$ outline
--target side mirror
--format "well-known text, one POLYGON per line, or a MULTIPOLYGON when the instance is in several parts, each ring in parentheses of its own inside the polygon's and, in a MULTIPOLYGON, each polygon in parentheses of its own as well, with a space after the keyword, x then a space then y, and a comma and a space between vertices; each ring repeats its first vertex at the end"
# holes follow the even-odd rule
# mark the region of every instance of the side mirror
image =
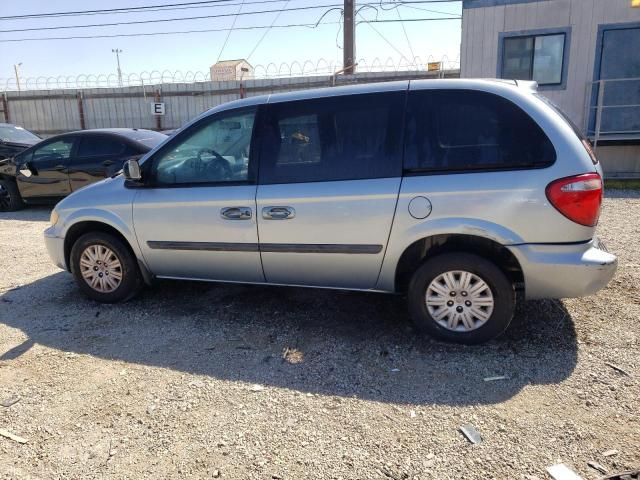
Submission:
POLYGON ((142 179, 142 176, 140 166, 137 160, 129 160, 125 162, 123 168, 123 172, 125 179, 134 181, 138 181, 142 179))
POLYGON ((28 177, 27 178, 32 176, 33 172, 29 163, 26 163, 19 167, 19 171, 23 176, 28 177))

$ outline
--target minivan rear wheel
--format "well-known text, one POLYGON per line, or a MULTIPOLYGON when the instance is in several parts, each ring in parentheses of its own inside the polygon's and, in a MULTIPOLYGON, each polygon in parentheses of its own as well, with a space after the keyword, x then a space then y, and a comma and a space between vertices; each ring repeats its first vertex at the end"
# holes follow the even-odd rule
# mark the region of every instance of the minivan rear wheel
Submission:
POLYGON ((466 253, 448 253, 433 257, 420 266, 413 276, 409 286, 408 299, 410 314, 415 324, 421 331, 442 340, 466 344, 479 344, 496 337, 505 331, 512 319, 515 306, 515 293, 513 285, 499 267, 493 263, 477 255, 466 253))
POLYGON ((142 286, 142 278, 134 255, 120 239, 113 235, 103 232, 90 232, 80 237, 72 247, 70 259, 72 273, 81 291, 91 299, 104 303, 115 303, 128 300, 137 294, 142 286))

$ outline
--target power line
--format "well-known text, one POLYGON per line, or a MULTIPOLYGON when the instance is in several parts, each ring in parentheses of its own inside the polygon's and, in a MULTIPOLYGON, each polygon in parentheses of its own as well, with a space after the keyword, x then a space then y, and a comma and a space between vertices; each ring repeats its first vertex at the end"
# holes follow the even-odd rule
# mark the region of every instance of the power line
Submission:
POLYGON ((238 16, 240 13, 244 4, 244 0, 243 0, 238 9, 237 13, 234 17, 230 30, 228 31, 225 39, 218 55, 216 63, 219 61, 225 48, 230 36, 232 31, 235 26, 238 16))
MULTIPOLYGON (((88 28, 145 24, 171 22, 178 21, 195 20, 215 18, 222 18, 236 16, 254 15, 259 14, 278 13, 276 20, 283 10, 282 8, 277 10, 265 10, 236 13, 230 13, 199 16, 162 19, 142 20, 134 21, 94 24, 58 26, 0 30, 0 33, 10 33, 30 31, 56 30, 65 29, 88 28)), ((328 5, 316 5, 300 7, 295 7, 286 9, 288 12, 293 11, 303 11, 324 8, 337 7, 341 4, 332 4, 328 5)), ((286 5, 291 0, 286 0, 286 5)))
POLYGON ((368 24, 386 43, 398 53, 399 53, 401 57, 408 61, 410 61, 406 57, 402 51, 401 51, 389 40, 377 29, 371 23, 378 22, 382 21, 377 19, 371 21, 367 20, 358 10, 357 14, 363 19, 362 21, 368 24))
MULTIPOLYGON (((35 41, 85 39, 111 38, 122 37, 136 37, 168 35, 217 32, 230 31, 229 27, 219 29, 211 29, 159 32, 145 32, 125 34, 112 34, 59 37, 45 37, 29 38, 7 39, 0 39, 0 43, 35 41)), ((281 25, 267 25, 240 27, 235 27, 234 30, 242 31, 245 30, 254 30, 276 28, 293 28, 300 27, 315 28, 321 25, 336 25, 341 22, 325 22, 320 24, 314 23, 287 24, 281 25)), ((460 20, 460 17, 444 17, 440 18, 421 18, 405 19, 404 22, 416 22, 439 21, 460 20)), ((396 23, 400 20, 373 20, 369 21, 365 20, 366 23, 396 23)))
MULTIPOLYGON (((242 4, 234 0, 223 0, 224 3, 207 4, 208 2, 202 5, 178 4, 185 6, 153 7, 149 6, 147 10, 138 10, 96 11, 88 11, 87 13, 53 14, 33 14, 29 16, 11 17, 0 17, 0 21, 5 20, 9 21, 28 20, 38 20, 56 18, 67 18, 104 15, 127 14, 145 14, 151 12, 166 12, 178 10, 203 9, 210 8, 225 8, 238 6, 242 4)), ((260 4, 279 3, 283 0, 255 0, 251 1, 245 1, 243 5, 260 4)))
POLYGON ((415 55, 405 27, 405 25, 401 16, 400 11, 397 7, 396 11, 399 21, 400 19, 400 24, 404 33, 405 38, 407 42, 412 58, 412 62, 414 61, 415 57, 415 55))
MULTIPOLYGON (((0 17, 0 21, 5 19, 9 21, 20 20, 34 20, 56 18, 67 18, 87 16, 123 14, 136 14, 140 13, 144 14, 150 12, 166 12, 180 10, 235 7, 241 4, 233 0, 224 0, 224 3, 204 4, 203 5, 197 4, 196 5, 182 4, 185 6, 155 7, 149 7, 145 10, 129 10, 107 11, 88 11, 87 13, 55 14, 33 14, 32 16, 20 17, 0 17)), ((244 2, 244 5, 257 4, 279 3, 283 0, 252 0, 254 1, 244 2)))
POLYGON ((209 4, 218 4, 230 2, 232 0, 203 0, 205 1, 200 1, 181 3, 163 4, 143 6, 127 7, 108 9, 85 10, 77 11, 53 12, 34 14, 30 14, 0 17, 0 20, 10 20, 36 18, 66 16, 76 16, 96 14, 129 13, 133 13, 136 11, 142 11, 152 9, 176 7, 209 4))
POLYGON ((444 17, 440 18, 413 18, 400 20, 388 19, 383 19, 369 20, 363 19, 361 23, 363 22, 368 23, 387 23, 408 22, 433 21, 454 20, 461 20, 462 17, 444 17))
POLYGON ((428 9, 421 7, 417 7, 413 5, 411 5, 406 2, 402 2, 397 6, 400 6, 416 10, 424 11, 425 12, 437 14, 450 15, 459 17, 459 14, 457 13, 448 12, 439 10, 428 9))
MULTIPOLYGON (((68 16, 77 16, 103 14, 128 13, 135 13, 139 11, 157 11, 162 8, 167 10, 189 8, 200 8, 208 6, 237 6, 239 3, 228 3, 233 0, 203 0, 191 2, 162 4, 106 9, 85 10, 57 12, 51 12, 32 14, 5 16, 0 17, 0 20, 13 20, 68 16)), ((411 3, 459 3, 463 0, 424 0, 419 2, 408 2, 411 3)), ((260 1, 246 2, 246 4, 273 3, 282 0, 262 0, 260 1)), ((402 1, 398 3, 408 3, 402 1)))
MULTIPOLYGON (((56 37, 41 37, 31 38, 9 39, 0 39, 0 43, 7 42, 37 41, 50 40, 92 39, 101 38, 152 36, 180 34, 222 32, 231 30, 230 28, 222 28, 218 29, 204 29, 164 32, 145 32, 125 34, 114 34, 94 35, 78 36, 56 37)), ((313 23, 301 23, 299 24, 271 25, 265 25, 241 27, 235 27, 233 30, 241 31, 248 30, 256 30, 268 28, 285 28, 304 27, 315 28, 317 25, 313 23)), ((334 25, 339 22, 326 22, 321 25, 334 25)))
MULTIPOLYGON (((265 14, 278 12, 277 19, 282 12, 286 10, 286 12, 311 10, 325 8, 337 8, 343 4, 332 4, 328 5, 316 5, 278 9, 276 10, 264 10, 245 12, 228 13, 187 17, 159 19, 142 20, 122 22, 101 23, 93 24, 54 26, 0 30, 0 33, 10 33, 32 31, 42 31, 72 29, 89 28, 96 28, 116 26, 146 24, 205 19, 233 17, 251 15, 265 14)), ((423 3, 424 0, 420 1, 406 2, 409 3, 423 3)), ((285 8, 291 0, 286 0, 285 8)), ((371 6, 370 2, 361 6, 371 6)), ((383 5, 382 0, 379 5, 383 5)), ((386 2, 390 4, 396 2, 386 2)))
MULTIPOLYGON (((277 20, 288 4, 289 4, 290 0, 285 0, 284 4, 271 23, 271 25, 265 31, 254 47, 246 58, 248 61, 255 51, 262 42, 277 20)), ((321 21, 324 16, 324 13, 320 19, 321 21)), ((318 22, 315 24, 317 25, 320 23, 318 22)))

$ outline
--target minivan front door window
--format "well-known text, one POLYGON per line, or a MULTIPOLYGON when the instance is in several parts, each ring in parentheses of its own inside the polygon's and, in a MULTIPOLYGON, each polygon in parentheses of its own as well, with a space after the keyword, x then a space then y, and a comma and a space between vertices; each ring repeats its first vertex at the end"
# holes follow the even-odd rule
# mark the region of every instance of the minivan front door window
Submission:
POLYGON ((191 132, 183 132, 187 135, 179 135, 174 142, 169 143, 166 150, 155 161, 155 177, 158 185, 169 185, 203 183, 235 182, 248 180, 248 168, 250 149, 255 110, 216 116, 212 121, 191 132))

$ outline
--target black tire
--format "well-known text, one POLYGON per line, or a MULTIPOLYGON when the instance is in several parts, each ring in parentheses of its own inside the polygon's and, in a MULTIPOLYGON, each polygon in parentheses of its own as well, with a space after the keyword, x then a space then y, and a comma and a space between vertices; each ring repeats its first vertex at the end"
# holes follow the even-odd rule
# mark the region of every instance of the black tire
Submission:
MULTIPOLYGON (((466 253, 447 253, 433 257, 420 266, 411 279, 408 294, 408 305, 411 316, 418 329, 436 338, 446 341, 465 344, 479 344, 495 338, 504 332, 512 320, 515 307, 515 293, 513 285, 501 269, 491 262, 477 255, 466 253), (429 312, 425 298, 429 286, 439 275, 452 271, 463 271, 472 273, 484 281, 491 291, 493 298, 493 310, 487 321, 476 328, 465 331, 449 329, 439 323, 429 312)), ((463 304, 454 303, 455 308, 464 308, 463 304)), ((479 324, 478 318, 474 318, 474 323, 479 324)), ((462 301, 463 297, 451 297, 462 301)))
POLYGON ((127 301, 139 293, 143 285, 142 277, 135 257, 124 242, 117 237, 108 233, 97 231, 82 235, 75 243, 72 248, 70 257, 71 271, 81 291, 90 298, 101 303, 115 303, 127 301), (117 287, 111 291, 100 291, 92 287, 83 276, 80 261, 85 250, 92 246, 103 246, 112 251, 120 264, 121 281, 117 287))
POLYGON ((14 180, 4 178, 0 178, 0 211, 14 211, 22 209, 25 206, 17 186, 14 180))

